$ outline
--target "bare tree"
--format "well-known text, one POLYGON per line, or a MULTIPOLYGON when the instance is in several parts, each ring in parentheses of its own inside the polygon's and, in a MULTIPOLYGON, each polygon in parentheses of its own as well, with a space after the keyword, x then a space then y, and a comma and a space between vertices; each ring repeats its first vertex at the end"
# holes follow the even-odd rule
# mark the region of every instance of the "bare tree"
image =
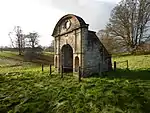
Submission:
POLYGON ((20 26, 15 26, 13 31, 12 32, 8 32, 10 33, 8 34, 10 38, 12 45, 13 48, 17 48, 18 50, 19 55, 21 55, 23 51, 23 50, 25 47, 25 39, 20 26))
POLYGON ((0 51, 3 52, 3 46, 0 46, 0 51))
POLYGON ((134 53, 143 42, 146 42, 150 37, 150 32, 149 34, 150 28, 149 30, 150 18, 150 1, 148 0, 124 0, 121 2, 113 9, 110 20, 109 19, 109 23, 107 26, 107 30, 109 30, 111 35, 118 38, 118 37, 122 39, 130 51, 130 52, 134 53))
POLYGON ((26 49, 24 55, 24 59, 27 61, 31 61, 37 57, 38 57, 38 54, 41 53, 42 53, 42 49, 38 46, 38 38, 39 36, 37 32, 31 32, 25 35, 26 45, 26 49))
POLYGON ((52 40, 50 46, 54 48, 54 40, 52 40))
POLYGON ((120 38, 115 38, 109 34, 109 31, 105 30, 101 30, 97 33, 97 37, 98 36, 100 40, 104 45, 108 51, 108 52, 112 54, 115 53, 123 52, 127 49, 124 48, 125 46, 123 42, 120 38))
POLYGON ((29 34, 25 36, 28 42, 29 48, 30 46, 33 50, 37 44, 38 46, 38 38, 39 36, 37 32, 32 32, 34 33, 29 33, 29 34))
POLYGON ((49 50, 50 52, 54 52, 54 41, 53 39, 50 45, 49 50))

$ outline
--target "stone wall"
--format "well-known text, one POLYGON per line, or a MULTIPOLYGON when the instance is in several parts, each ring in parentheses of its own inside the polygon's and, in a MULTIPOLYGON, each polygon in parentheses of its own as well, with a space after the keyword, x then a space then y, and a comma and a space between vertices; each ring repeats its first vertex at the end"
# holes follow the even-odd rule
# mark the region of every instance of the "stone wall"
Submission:
POLYGON ((100 72, 109 71, 108 68, 108 60, 107 62, 108 58, 112 59, 111 58, 107 51, 100 41, 99 40, 95 33, 96 32, 83 30, 83 32, 82 32, 84 36, 85 36, 83 40, 84 44, 83 43, 84 51, 84 67, 83 76, 87 76, 92 74, 93 73, 98 73, 100 72))
POLYGON ((83 76, 87 76, 92 74, 93 73, 98 73, 99 71, 99 65, 101 58, 101 56, 99 51, 99 47, 100 47, 97 42, 98 41, 94 40, 95 37, 91 34, 94 32, 87 31, 83 31, 83 33, 84 33, 86 37, 84 39, 84 46, 83 44, 84 48, 84 69, 83 76))

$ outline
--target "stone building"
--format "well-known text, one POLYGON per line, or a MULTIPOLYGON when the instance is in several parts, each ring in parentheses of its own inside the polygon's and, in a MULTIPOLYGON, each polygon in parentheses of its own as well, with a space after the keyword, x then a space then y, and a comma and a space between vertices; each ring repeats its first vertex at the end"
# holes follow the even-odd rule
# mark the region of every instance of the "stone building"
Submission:
POLYGON ((82 77, 85 77, 91 75, 92 73, 96 73, 108 71, 112 69, 111 58, 111 56, 100 41, 96 35, 97 34, 93 31, 89 31, 88 28, 89 25, 85 23, 85 21, 81 18, 77 16, 72 14, 68 14, 68 15, 63 16, 58 22, 55 27, 52 35, 55 39, 54 48, 55 55, 54 56, 54 65, 58 72, 62 71, 61 70, 61 67, 63 67, 64 72, 78 72, 79 66, 81 67, 82 77))

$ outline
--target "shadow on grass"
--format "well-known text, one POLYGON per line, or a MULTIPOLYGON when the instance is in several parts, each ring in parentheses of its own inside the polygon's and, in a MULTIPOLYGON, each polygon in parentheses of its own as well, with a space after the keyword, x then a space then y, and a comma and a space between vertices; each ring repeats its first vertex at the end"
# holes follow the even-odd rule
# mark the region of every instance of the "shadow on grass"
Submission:
POLYGON ((43 54, 39 55, 41 54, 35 56, 32 58, 24 60, 30 62, 37 64, 38 64, 42 65, 40 64, 49 65, 49 64, 53 65, 54 60, 53 62, 54 56, 55 55, 48 55, 50 56, 46 55, 41 55, 43 54))
MULTIPOLYGON (((48 55, 50 56, 46 55, 37 55, 30 59, 25 59, 24 55, 15 55, 13 56, 0 56, 2 58, 5 60, 5 59, 10 60, 21 62, 29 62, 39 65, 44 64, 45 65, 49 65, 49 64, 53 65, 53 63, 54 55, 48 55)), ((15 67, 18 65, 12 65, 9 67, 15 67)), ((21 66, 20 64, 19 66, 21 66)))
POLYGON ((116 72, 112 71, 113 72, 106 72, 101 74, 103 75, 99 76, 98 74, 96 74, 91 77, 106 77, 111 79, 118 78, 130 79, 137 80, 137 79, 142 80, 150 80, 150 68, 146 70, 133 70, 121 69, 117 69, 116 72))
POLYGON ((15 56, 0 56, 0 57, 4 59, 8 59, 18 61, 22 61, 22 59, 23 55, 17 55, 15 56))

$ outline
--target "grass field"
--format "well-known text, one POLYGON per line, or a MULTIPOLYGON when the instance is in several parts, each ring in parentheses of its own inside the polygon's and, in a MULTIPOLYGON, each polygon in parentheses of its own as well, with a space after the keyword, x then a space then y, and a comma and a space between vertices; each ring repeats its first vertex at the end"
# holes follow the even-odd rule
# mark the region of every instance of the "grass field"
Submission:
MULTIPOLYGON (((113 61, 117 61, 117 62, 121 61, 125 61, 128 60, 129 62, 129 66, 130 70, 145 70, 150 69, 150 55, 139 55, 133 56, 129 55, 131 56, 119 56, 113 57, 113 61)), ((117 67, 120 68, 125 69, 126 67, 126 63, 120 63, 122 64, 117 64, 117 67)))
POLYGON ((118 61, 129 60, 129 70, 124 69, 126 68, 124 63, 117 65, 118 69, 117 72, 113 72, 107 73, 107 76, 84 78, 82 78, 82 82, 78 83, 78 78, 69 74, 64 76, 62 79, 59 74, 53 73, 51 77, 49 74, 49 67, 47 66, 45 67, 44 72, 41 72, 41 66, 33 63, 27 63, 23 62, 21 66, 11 67, 13 65, 17 63, 23 61, 13 60, 7 56, 11 56, 13 58, 17 56, 15 54, 13 57, 11 53, 0 53, 0 65, 1 63, 0 72, 0 113, 150 113, 150 55, 132 56, 123 56, 113 58, 113 61, 118 61), (9 61, 7 63, 3 61, 5 59, 9 61))

